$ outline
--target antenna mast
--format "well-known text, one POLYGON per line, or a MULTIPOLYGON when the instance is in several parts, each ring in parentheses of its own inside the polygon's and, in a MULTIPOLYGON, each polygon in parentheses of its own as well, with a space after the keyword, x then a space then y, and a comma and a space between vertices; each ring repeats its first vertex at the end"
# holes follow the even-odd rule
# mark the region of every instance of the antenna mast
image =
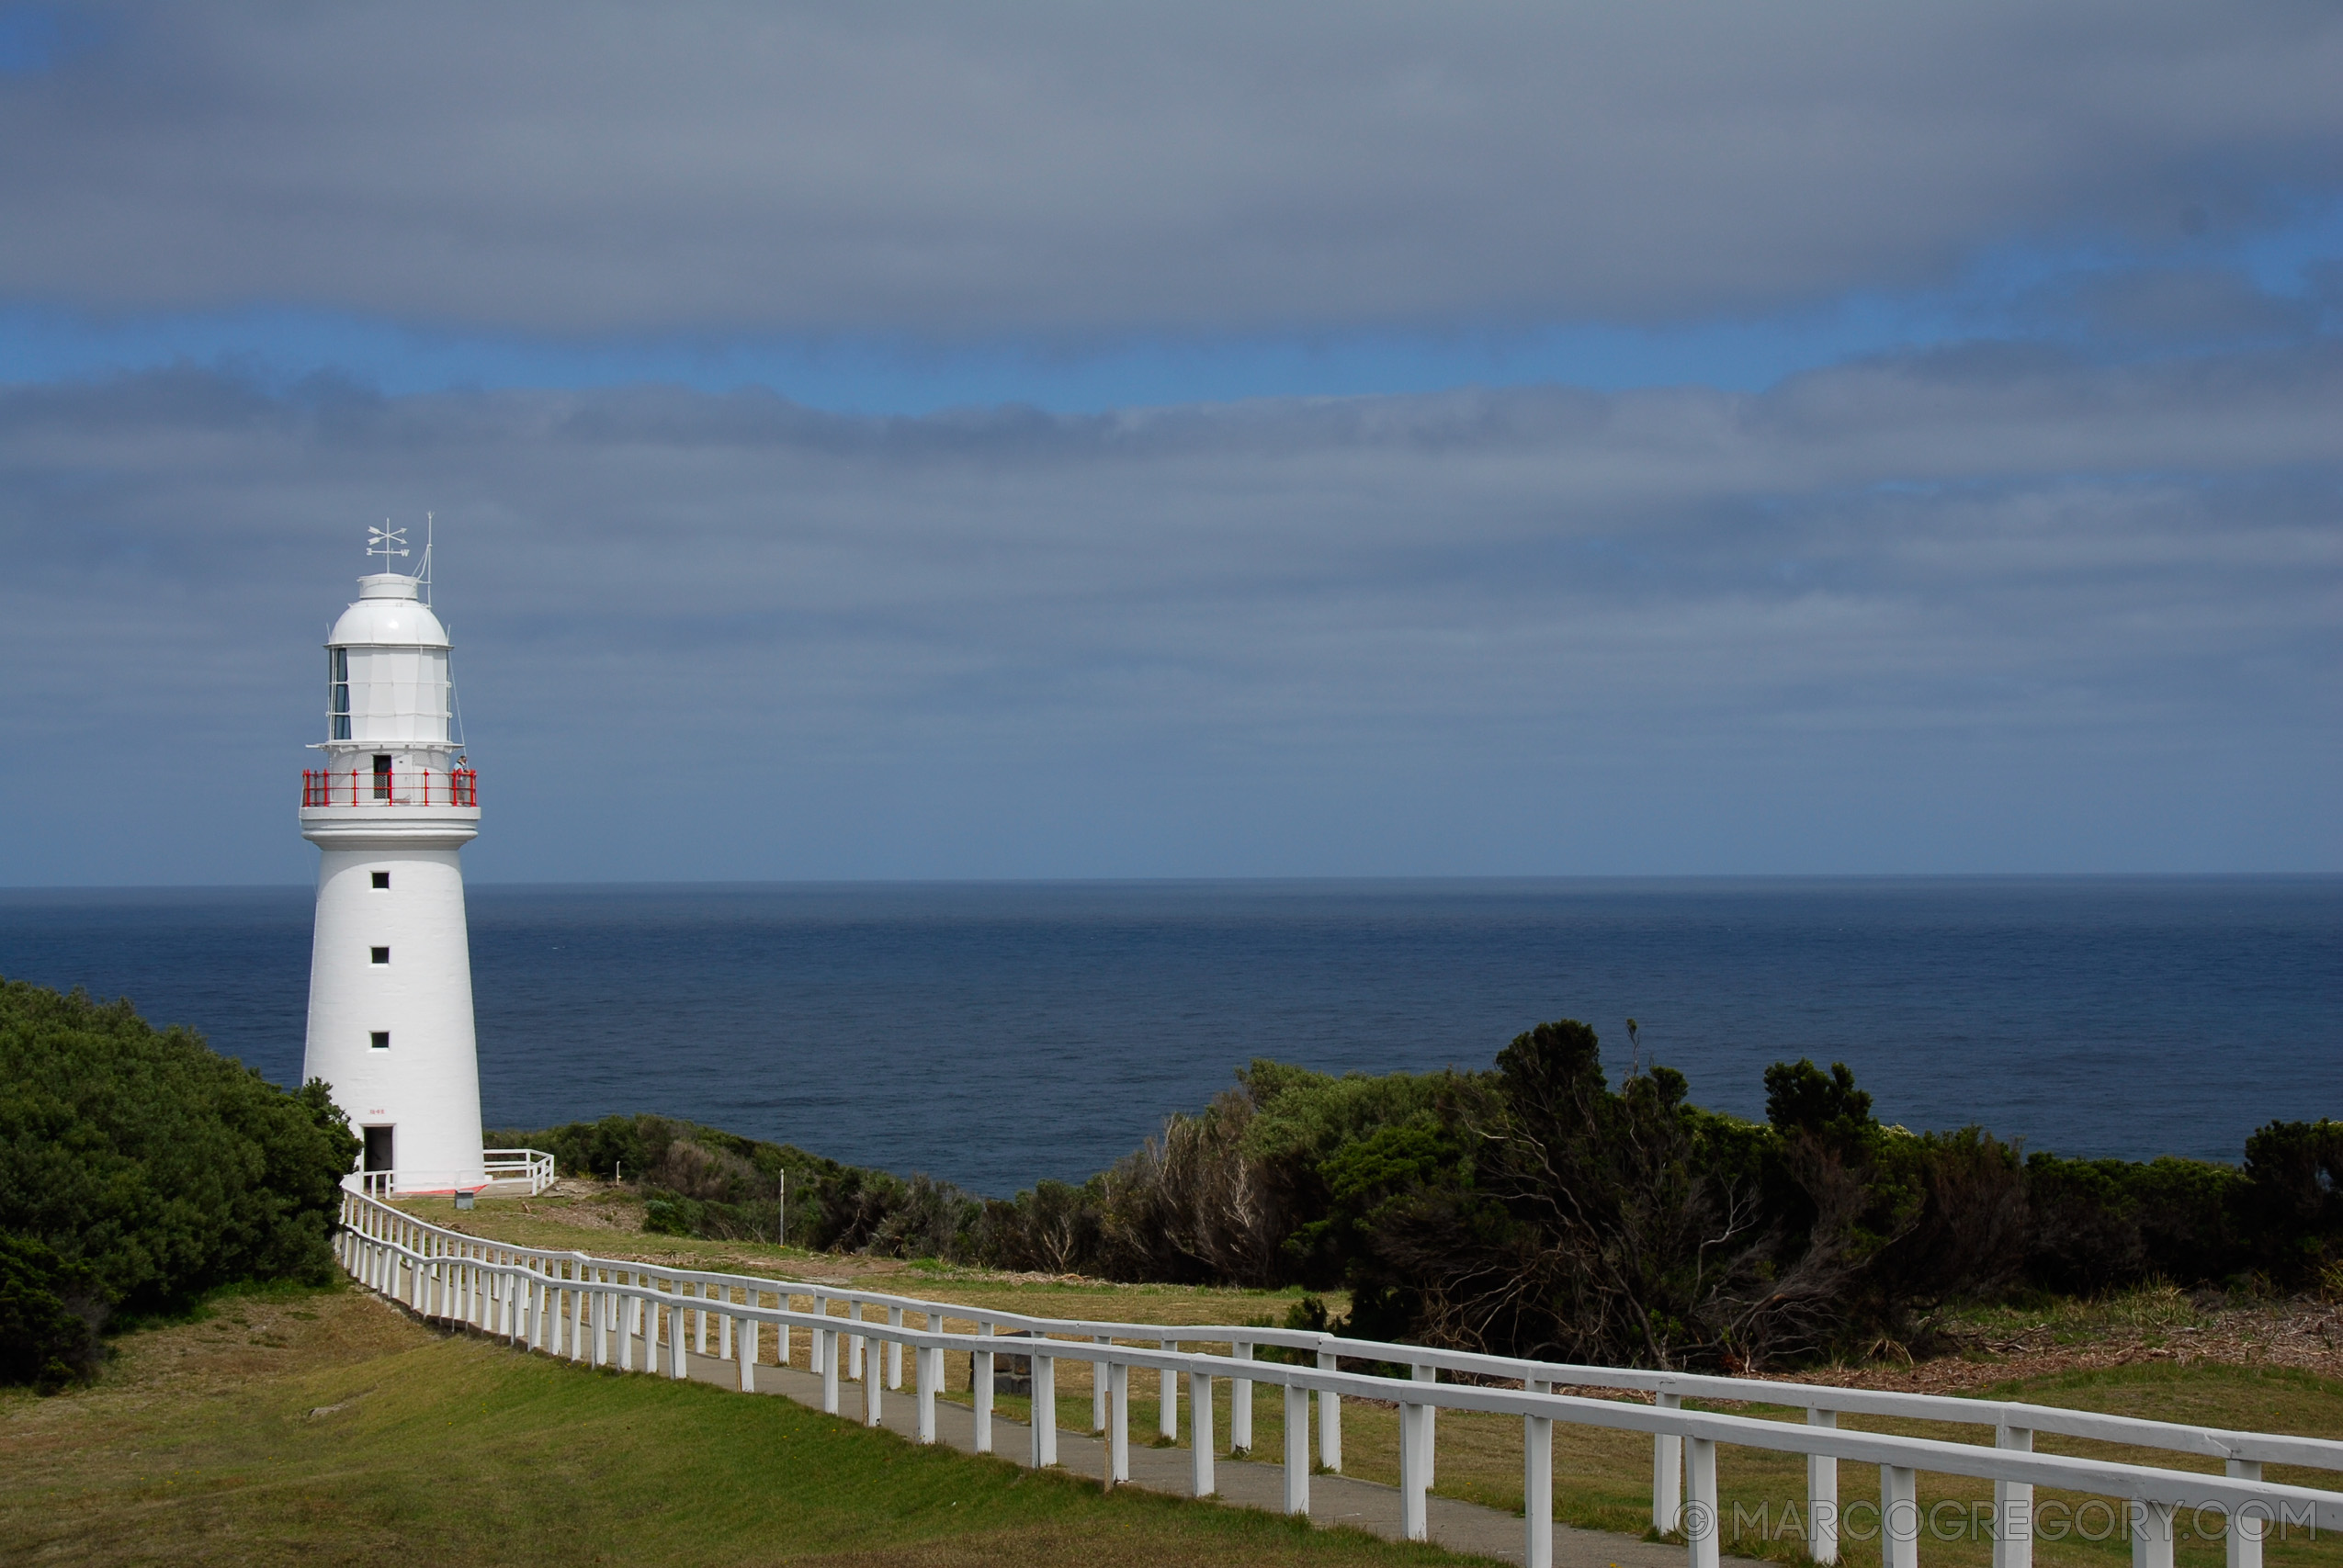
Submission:
POLYGON ((426 511, 426 543, 420 565, 419 580, 424 603, 429 606, 431 600, 432 561, 435 527, 435 513, 426 511))

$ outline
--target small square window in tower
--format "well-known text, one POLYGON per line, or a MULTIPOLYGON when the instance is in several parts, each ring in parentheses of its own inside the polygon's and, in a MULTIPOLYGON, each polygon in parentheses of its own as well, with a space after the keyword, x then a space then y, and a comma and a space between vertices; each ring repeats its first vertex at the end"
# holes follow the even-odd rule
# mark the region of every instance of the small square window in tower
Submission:
POLYGON ((378 870, 371 873, 371 886, 375 889, 388 889, 390 885, 390 873, 378 870))
POLYGON ((370 1032, 370 1049, 386 1051, 390 1048, 390 1032, 384 1031, 370 1032))
POLYGON ((390 949, 386 946, 377 946, 370 949, 370 962, 375 964, 389 964, 390 949))

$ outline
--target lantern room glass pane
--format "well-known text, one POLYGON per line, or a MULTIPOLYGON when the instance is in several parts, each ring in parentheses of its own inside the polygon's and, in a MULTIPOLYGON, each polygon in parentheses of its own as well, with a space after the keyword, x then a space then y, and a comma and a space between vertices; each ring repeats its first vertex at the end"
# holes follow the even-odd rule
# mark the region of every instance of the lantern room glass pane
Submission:
POLYGON ((351 739, 350 697, 347 652, 345 649, 329 649, 330 703, 330 739, 351 739))

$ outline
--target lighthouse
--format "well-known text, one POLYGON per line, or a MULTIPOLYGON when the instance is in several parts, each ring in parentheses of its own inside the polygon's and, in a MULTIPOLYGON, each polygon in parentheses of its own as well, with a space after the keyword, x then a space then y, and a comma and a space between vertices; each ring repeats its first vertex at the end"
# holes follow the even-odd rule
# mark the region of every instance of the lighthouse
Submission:
MULTIPOLYGON (((358 579, 358 597, 336 620, 325 644, 327 678, 322 767, 304 771, 302 836, 321 849, 303 1076, 323 1079, 364 1140, 362 1160, 371 1186, 404 1192, 471 1192, 486 1183, 460 850, 479 830, 477 786, 450 728, 449 637, 428 603, 429 548, 418 576, 386 570, 358 579)), ((374 529, 368 556, 406 557, 403 530, 374 529)))

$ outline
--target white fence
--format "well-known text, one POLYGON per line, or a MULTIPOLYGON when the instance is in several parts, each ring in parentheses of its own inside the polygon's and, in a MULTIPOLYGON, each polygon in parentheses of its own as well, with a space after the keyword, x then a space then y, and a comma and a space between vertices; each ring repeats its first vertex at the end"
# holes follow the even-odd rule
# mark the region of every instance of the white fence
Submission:
POLYGON ((529 1149, 488 1149, 484 1152, 485 1174, 491 1182, 515 1181, 526 1183, 531 1197, 542 1193, 555 1179, 555 1159, 551 1154, 529 1149))
MULTIPOLYGON (((377 1197, 441 1195, 480 1190, 477 1186, 467 1186, 472 1173, 447 1169, 420 1169, 403 1167, 393 1169, 367 1169, 355 1172, 350 1179, 364 1192, 377 1197)), ((526 1187, 530 1197, 542 1193, 557 1179, 554 1156, 529 1149, 485 1149, 481 1177, 490 1186, 511 1184, 526 1187)))
POLYGON ((1718 1568, 1718 1445, 1805 1455, 1809 1474, 1801 1529, 1817 1563, 1837 1562, 1841 1527, 1864 1503, 1839 1507, 1839 1462, 1878 1466, 1883 1568, 1916 1568, 1922 1524, 1916 1477, 1923 1471, 1993 1483, 1994 1568, 2031 1568, 2037 1484, 2105 1498, 2108 1521, 2129 1531, 2135 1568, 2171 1568, 2178 1516, 2202 1536, 2224 1535, 2228 1568, 2260 1568, 2262 1538, 2272 1526, 2343 1531, 2343 1492, 2264 1482, 2265 1462, 2343 1471, 2343 1441, 2178 1425, 2050 1406, 1510 1359, 1260 1326, 1138 1324, 1043 1317, 907 1296, 509 1246, 432 1225, 366 1195, 357 1178, 345 1184, 340 1258, 359 1281, 425 1316, 453 1321, 553 1356, 633 1371, 640 1340, 643 1371, 684 1377, 687 1348, 735 1363, 740 1388, 753 1391, 760 1364, 787 1365, 794 1334, 804 1330, 825 1412, 841 1414, 843 1382, 861 1381, 861 1418, 877 1426, 889 1388, 900 1390, 904 1350, 912 1355, 918 1440, 934 1442, 946 1352, 971 1355, 975 1449, 991 1452, 995 1357, 1031 1358, 1033 1402, 1030 1463, 1056 1464, 1055 1364, 1063 1359, 1093 1365, 1092 1427, 1104 1432, 1104 1481, 1128 1480, 1128 1377, 1135 1368, 1160 1377, 1161 1434, 1175 1439, 1182 1384, 1191 1409, 1191 1487, 1198 1497, 1215 1493, 1214 1379, 1231 1383, 1230 1450, 1251 1452, 1254 1384, 1283 1389, 1285 1510, 1308 1511, 1313 1395, 1319 1464, 1341 1470, 1341 1400, 1363 1399, 1398 1406, 1403 1533, 1423 1540, 1440 1409, 1515 1416, 1524 1423, 1525 1559, 1531 1568, 1551 1565, 1553 1423, 1645 1433, 1653 1438, 1653 1525, 1687 1539, 1690 1568, 1718 1568), (2035 1433, 2098 1439, 2224 1461, 2224 1475, 2033 1452, 2035 1433), (1992 1427, 1992 1446, 1839 1429, 1841 1413, 1992 1427), (1686 1396, 1805 1407, 1805 1424, 1682 1408, 1686 1396), (1555 1393, 1557 1386, 1644 1391, 1651 1404, 1555 1393), (1254 1360, 1262 1347, 1306 1354, 1315 1364, 1254 1360), (1409 1368, 1405 1378, 1341 1369, 1343 1361, 1409 1368), (974 1335, 945 1332, 945 1314, 977 1324, 974 1335), (1179 1347, 1228 1344, 1228 1355, 1179 1347))

